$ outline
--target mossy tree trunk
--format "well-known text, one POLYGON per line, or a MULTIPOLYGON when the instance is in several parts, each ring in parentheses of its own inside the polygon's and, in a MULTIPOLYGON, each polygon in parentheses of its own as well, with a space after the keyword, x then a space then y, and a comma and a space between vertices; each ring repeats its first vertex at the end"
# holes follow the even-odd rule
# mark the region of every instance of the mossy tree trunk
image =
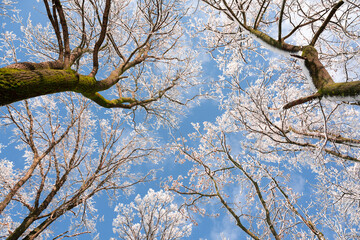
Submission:
MULTIPOLYGON (((333 79, 319 59, 319 54, 315 47, 315 44, 319 37, 325 29, 336 12, 344 3, 344 1, 340 0, 332 7, 328 15, 314 35, 309 45, 305 46, 298 46, 286 43, 284 40, 296 31, 293 31, 283 38, 281 31, 282 27, 281 25, 282 21, 280 19, 279 24, 278 39, 274 39, 264 32, 257 29, 259 22, 255 22, 253 27, 247 25, 245 17, 241 18, 242 14, 238 15, 225 1, 222 2, 225 7, 222 11, 232 20, 236 22, 251 35, 261 42, 263 42, 270 46, 286 53, 303 61, 306 68, 311 78, 311 85, 315 86, 317 91, 314 94, 297 99, 285 105, 284 110, 300 104, 316 99, 320 99, 324 97, 330 97, 335 99, 347 101, 352 100, 357 101, 356 97, 360 95, 360 81, 335 83, 333 79)), ((279 18, 282 19, 284 12, 285 0, 283 3, 279 18)), ((215 4, 204 0, 202 0, 217 9, 220 7, 215 4)))
MULTIPOLYGON (((47 13, 57 39, 59 56, 58 60, 39 63, 24 62, 20 63, 15 63, 0 69, 0 106, 43 95, 68 91, 78 92, 100 105, 107 108, 119 107, 120 108, 131 108, 137 105, 144 105, 157 100, 162 97, 163 91, 159 91, 158 96, 143 100, 138 100, 134 98, 122 97, 113 100, 109 100, 103 97, 99 92, 108 89, 117 83, 122 77, 123 73, 137 65, 144 62, 148 57, 147 55, 151 47, 150 45, 151 33, 145 41, 135 48, 127 58, 120 53, 123 62, 112 71, 108 77, 98 82, 95 77, 99 69, 99 52, 106 37, 113 43, 113 47, 118 49, 112 38, 107 34, 108 22, 111 5, 111 0, 106 0, 102 15, 101 30, 95 45, 92 49, 88 49, 89 43, 84 31, 80 45, 72 50, 70 47, 70 37, 68 29, 66 16, 60 0, 53 0, 53 9, 50 8, 47 1, 44 1, 47 13), (93 67, 89 75, 81 75, 71 69, 71 66, 80 59, 83 53, 92 53, 93 61, 93 67)), ((169 90, 172 86, 163 90, 165 91, 169 90)))
POLYGON ((138 100, 134 98, 122 97, 117 99, 109 100, 103 97, 99 92, 108 89, 114 85, 122 78, 122 74, 129 69, 143 62, 146 58, 146 52, 143 51, 141 55, 136 56, 133 61, 129 61, 112 71, 110 75, 104 80, 97 81, 93 74, 85 75, 80 74, 70 68, 66 69, 60 68, 65 65, 55 62, 33 63, 26 62, 13 64, 0 69, 0 106, 35 97, 50 94, 69 91, 80 93, 100 105, 107 108, 119 107, 120 108, 131 108, 136 105, 145 105, 150 102, 158 100, 161 96, 160 95, 150 99, 138 100))
POLYGON ((78 75, 75 71, 67 70, 56 70, 52 69, 34 70, 26 70, 7 68, 2 68, 0 71, 0 105, 4 105, 30 98, 48 94, 67 91, 78 91, 87 85, 89 89, 93 88, 96 83, 96 79, 78 75))

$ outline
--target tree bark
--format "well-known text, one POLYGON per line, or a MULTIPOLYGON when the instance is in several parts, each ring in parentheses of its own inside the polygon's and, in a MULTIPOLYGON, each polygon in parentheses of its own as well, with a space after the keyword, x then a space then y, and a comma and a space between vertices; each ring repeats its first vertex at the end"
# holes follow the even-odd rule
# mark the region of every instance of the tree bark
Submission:
POLYGON ((334 82, 332 78, 328 72, 325 67, 320 61, 318 57, 318 52, 313 46, 309 45, 302 48, 302 57, 304 58, 305 62, 305 66, 309 72, 310 75, 312 79, 313 85, 319 90, 321 89, 328 84, 333 84, 334 82))
POLYGON ((311 78, 312 83, 317 90, 317 92, 309 96, 303 97, 292 101, 286 104, 282 109, 288 109, 294 106, 316 99, 320 99, 324 97, 328 97, 334 100, 345 101, 356 101, 360 100, 360 81, 346 82, 341 82, 337 83, 335 82, 319 59, 317 50, 313 46, 309 45, 302 48, 302 56, 296 56, 303 60, 311 78))
POLYGON ((0 71, 0 106, 9 104, 18 101, 43 95, 68 91, 72 91, 86 94, 96 92, 98 87, 99 87, 95 78, 79 74, 72 70, 40 69, 42 70, 27 70, 8 68, 2 68, 0 71))

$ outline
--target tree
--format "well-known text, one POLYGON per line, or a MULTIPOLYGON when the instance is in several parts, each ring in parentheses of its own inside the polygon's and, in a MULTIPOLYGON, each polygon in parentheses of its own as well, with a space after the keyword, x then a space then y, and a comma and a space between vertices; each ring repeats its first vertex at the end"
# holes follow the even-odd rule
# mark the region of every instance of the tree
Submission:
MULTIPOLYGON (((257 3, 250 1, 234 1, 218 0, 210 1, 204 0, 204 2, 216 10, 226 15, 228 19, 225 24, 223 34, 237 34, 233 39, 234 42, 240 41, 236 37, 241 39, 240 49, 243 49, 250 45, 246 43, 246 35, 251 37, 266 47, 284 54, 298 59, 303 65, 303 69, 308 76, 308 83, 316 93, 291 102, 284 106, 285 109, 308 101, 325 97, 330 97, 347 100, 351 99, 355 100, 359 93, 359 81, 352 76, 353 68, 347 68, 353 64, 352 56, 355 54, 352 49, 356 48, 356 43, 358 36, 357 22, 355 18, 359 10, 359 6, 351 1, 344 4, 344 1, 330 1, 309 3, 305 1, 289 2, 285 0, 272 3, 269 1, 261 1, 257 3), (335 82, 333 78, 329 73, 327 69, 328 62, 324 65, 322 62, 322 54, 336 55, 349 55, 343 62, 345 68, 348 75, 340 82, 335 82), (341 48, 338 44, 345 41, 349 41, 347 46, 351 49, 341 48), (331 45, 327 48, 321 47, 327 43, 331 45), (239 29, 238 33, 233 31, 234 28, 239 29), (277 29, 277 33, 274 33, 273 29, 277 29), (322 48, 317 50, 317 45, 322 48)), ((213 26, 209 25, 208 29, 213 29, 213 26)))
POLYGON ((157 192, 150 188, 147 193, 142 199, 140 195, 137 195, 134 201, 129 204, 118 204, 115 210, 118 214, 113 223, 114 229, 113 227, 114 232, 118 234, 119 239, 170 239, 181 239, 191 234, 192 224, 188 222, 189 220, 185 211, 180 212, 178 208, 177 204, 173 203, 175 197, 169 192, 165 192, 161 190, 157 192))
POLYGON ((16 8, 14 8, 13 4, 16 2, 12 1, 5 1, 3 0, 0 4, 0 16, 3 15, 9 16, 9 12, 16 12, 16 8))
MULTIPOLYGON (((55 0, 51 1, 43 0, 44 6, 51 27, 33 26, 30 20, 23 30, 24 35, 23 46, 34 59, 41 62, 15 62, 0 69, 0 91, 1 99, 0 105, 5 105, 21 100, 48 94, 67 91, 77 92, 106 108, 118 107, 123 108, 132 108, 136 106, 141 106, 145 108, 161 98, 166 98, 170 101, 181 101, 180 94, 170 90, 196 84, 193 77, 197 74, 196 64, 190 64, 195 57, 182 41, 183 30, 180 21, 187 11, 183 1, 170 1, 154 0, 115 2, 110 0, 102 1, 87 1, 83 0, 65 1, 55 0), (116 85, 118 98, 109 101, 99 93, 116 85), (145 62, 152 66, 154 72, 157 66, 162 70, 156 71, 159 77, 146 76, 144 66, 145 62), (103 80, 96 80, 104 75, 103 80)), ((12 56, 13 60, 18 61, 12 56)))
MULTIPOLYGON (((224 209, 247 236, 254 239, 280 239, 284 238, 321 239, 356 239, 360 237, 358 204, 360 199, 359 186, 359 109, 356 100, 359 72, 357 67, 359 63, 359 5, 351 1, 203 1, 207 5, 203 8, 208 18, 200 20, 206 24, 201 26, 200 21, 192 26, 202 34, 203 45, 207 46, 222 72, 214 89, 224 113, 213 123, 194 124, 194 133, 187 138, 180 138, 173 146, 180 163, 193 164, 189 171, 169 182, 169 189, 182 194, 186 201, 184 205, 196 213, 204 214, 210 205, 224 209), (295 184, 299 178, 304 182, 295 184)), ((208 211, 216 215, 220 211, 208 211)))
POLYGON ((101 192, 107 192, 109 196, 115 199, 120 191, 131 191, 131 187, 137 183, 151 180, 152 171, 145 173, 138 173, 132 168, 143 161, 151 161, 152 155, 156 161, 160 157, 152 139, 145 131, 135 130, 129 132, 126 128, 126 122, 129 116, 119 111, 108 112, 108 118, 100 119, 88 109, 89 101, 68 94, 64 96, 43 98, 29 102, 25 101, 22 109, 7 107, 8 112, 2 116, 2 125, 7 127, 6 131, 15 131, 13 143, 17 149, 23 149, 25 160, 23 167, 15 167, 11 161, 3 159, 0 164, 6 168, 1 173, 1 201, 0 205, 2 233, 8 239, 30 239, 51 234, 49 225, 63 217, 75 219, 73 223, 66 232, 61 233, 56 237, 75 236, 84 233, 94 232, 95 221, 94 214, 94 201, 101 192))
MULTIPOLYGON (((146 122, 154 115, 158 125, 164 120, 173 125, 176 119, 174 111, 179 114, 195 94, 188 94, 187 89, 196 86, 200 81, 195 79, 201 66, 195 63, 196 53, 189 48, 181 21, 187 11, 183 1, 94 1, 76 0, 72 1, 44 0, 42 11, 48 17, 49 25, 35 24, 29 19, 25 25, 20 18, 3 14, 2 18, 12 17, 13 21, 21 25, 22 35, 9 31, 1 33, 0 46, 3 62, 9 64, 0 69, 0 105, 7 105, 2 107, 1 126, 8 135, 14 132, 11 143, 0 145, 6 149, 14 148, 23 152, 24 160, 2 159, 0 208, 1 218, 1 236, 9 239, 47 237, 59 238, 74 237, 82 234, 95 232, 96 217, 94 204, 101 193, 106 193, 114 200, 123 192, 130 193, 135 184, 152 180, 153 170, 137 172, 135 166, 144 162, 151 164, 161 160, 162 154, 156 141, 147 131, 146 122), (130 109, 135 111, 123 112, 119 110, 98 113, 86 99, 90 99, 101 106, 130 109), (72 223, 65 232, 52 232, 51 224, 64 219, 72 223), (116 100, 108 100, 97 92, 113 87, 112 91, 105 92, 104 96, 117 96, 116 100), (141 114, 134 115, 137 108, 145 109, 145 117, 141 114), (19 62, 18 57, 24 57, 24 51, 29 62, 19 62), (10 104, 23 99, 29 99, 20 103, 10 104), (77 92, 83 95, 73 94, 68 92, 77 92)), ((0 10, 6 13, 6 6, 0 10)), ((16 5, 15 1, 6 1, 16 5)))
MULTIPOLYGON (((23 28, 24 38, 17 37, 11 32, 2 34, 1 47, 9 54, 2 59, 14 61, 18 58, 12 42, 20 40, 22 48, 30 50, 33 62, 11 64, 2 69, 3 94, 8 94, 20 78, 20 87, 5 99, 4 104, 31 97, 56 92, 70 91, 77 92, 105 107, 131 108, 129 115, 113 110, 107 120, 99 120, 105 143, 94 152, 92 148, 81 151, 72 147, 78 138, 92 133, 98 135, 88 117, 78 125, 83 118, 76 114, 84 100, 77 94, 48 96, 29 100, 20 108, 9 106, 3 124, 20 130, 16 139, 25 143, 28 166, 21 171, 13 167, 10 161, 2 160, 1 165, 7 170, 1 172, 4 206, 2 223, 4 236, 45 237, 51 234, 49 224, 63 216, 73 215, 76 219, 86 223, 86 229, 71 229, 58 237, 74 236, 92 230, 93 223, 85 217, 93 210, 91 203, 99 192, 124 188, 148 179, 146 174, 133 178, 130 161, 157 160, 158 154, 172 150, 178 157, 178 162, 190 167, 187 173, 170 179, 167 188, 183 195, 185 202, 183 206, 196 213, 220 214, 216 206, 227 212, 246 236, 254 239, 309 238, 324 239, 328 238, 349 239, 359 238, 359 203, 360 199, 359 150, 359 112, 357 98, 359 91, 359 4, 354 1, 304 1, 234 0, 204 1, 187 29, 181 27, 187 10, 181 1, 131 1, 127 2, 93 1, 54 1, 52 6, 44 0, 45 12, 49 19, 49 28, 29 23, 23 28), (187 88, 198 84, 196 55, 183 40, 187 33, 197 34, 195 41, 207 47, 221 72, 220 78, 209 84, 214 98, 219 101, 223 113, 214 123, 194 124, 195 132, 187 138, 180 138, 160 150, 145 128, 132 113, 139 108, 155 115, 151 124, 163 118, 173 123, 174 112, 179 113, 189 96, 187 88), (114 137, 127 134, 127 127, 120 133, 116 128, 122 121, 136 128, 130 134, 136 141, 114 137), (37 93, 29 93, 22 84, 21 76, 34 80, 37 93), (103 96, 119 96, 114 100, 106 100, 97 92, 111 86, 115 86, 103 96), (12 209, 22 206, 21 223, 16 223, 12 209), (48 99, 54 97, 64 104, 59 106, 48 99), (119 152, 113 142, 124 144, 124 148, 119 152), (130 181, 118 179, 119 174, 130 181), (59 124, 67 117, 66 125, 59 124), (50 81, 41 82, 40 78, 50 81)), ((84 142, 95 138, 83 138, 78 146, 92 146, 84 142)))
MULTIPOLYGON (((288 173, 289 169, 275 164, 277 156, 275 154, 247 153, 243 148, 239 154, 233 154, 230 146, 227 142, 227 135, 220 125, 206 124, 204 135, 199 130, 192 136, 200 139, 201 143, 197 149, 189 147, 180 143, 176 146, 181 162, 190 161, 195 163, 188 173, 188 177, 180 176, 171 183, 170 190, 185 196, 185 207, 196 213, 206 214, 207 204, 218 205, 230 214, 238 227, 253 239, 285 239, 289 237, 303 239, 325 239, 321 224, 323 224, 322 217, 328 221, 328 216, 319 213, 319 216, 312 215, 312 205, 305 206, 301 205, 301 195, 290 187, 291 178, 288 173)), ((357 223, 351 223, 352 228, 356 229, 357 223)), ((214 214, 219 214, 216 210, 214 214)))

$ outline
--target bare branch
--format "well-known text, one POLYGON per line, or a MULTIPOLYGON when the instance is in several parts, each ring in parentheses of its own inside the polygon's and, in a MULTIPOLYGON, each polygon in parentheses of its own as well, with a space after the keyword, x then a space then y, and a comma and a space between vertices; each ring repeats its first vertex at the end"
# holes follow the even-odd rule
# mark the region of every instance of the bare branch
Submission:
POLYGON ((283 109, 288 109, 301 104, 311 101, 315 99, 321 98, 323 96, 319 93, 314 93, 316 94, 313 94, 309 96, 303 97, 292 101, 283 106, 283 109))
POLYGON ((111 0, 106 0, 105 7, 103 14, 103 18, 101 24, 101 30, 100 35, 96 43, 95 44, 93 52, 93 68, 89 76, 94 77, 96 74, 98 70, 99 64, 98 60, 98 56, 99 50, 105 38, 107 30, 108 21, 110 10, 111 4, 111 0))
POLYGON ((280 12, 278 27, 278 41, 282 41, 282 25, 284 12, 286 1, 287 0, 283 0, 280 12))
POLYGON ((70 42, 68 28, 67 23, 60 0, 53 0, 53 3, 59 15, 61 25, 63 34, 64 48, 65 48, 64 55, 64 64, 65 68, 71 67, 70 66, 70 56, 71 52, 70 47, 70 42))
POLYGON ((52 25, 58 42, 59 52, 59 60, 62 61, 63 61, 64 55, 64 48, 62 39, 61 34, 58 23, 56 15, 56 11, 54 11, 54 17, 52 16, 50 8, 48 2, 48 0, 43 0, 43 2, 44 2, 48 17, 52 25))
POLYGON ((318 30, 315 34, 310 44, 311 46, 315 46, 315 44, 317 40, 321 34, 325 29, 328 24, 333 16, 340 7, 342 4, 343 6, 344 1, 341 0, 333 7, 328 16, 318 30))

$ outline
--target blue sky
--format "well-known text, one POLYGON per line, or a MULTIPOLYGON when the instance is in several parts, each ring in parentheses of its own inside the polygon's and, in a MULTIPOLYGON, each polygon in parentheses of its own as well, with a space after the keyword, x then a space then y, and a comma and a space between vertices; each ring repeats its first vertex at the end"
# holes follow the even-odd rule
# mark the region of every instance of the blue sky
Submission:
MULTIPOLYGON (((213 210, 222 213, 217 219, 211 218, 206 218, 198 217, 198 226, 193 227, 192 236, 188 239, 220 239, 218 235, 222 232, 230 239, 242 239, 244 235, 224 211, 219 211, 220 205, 213 205, 213 210)), ((179 129, 184 136, 193 130, 191 122, 214 122, 221 113, 216 101, 210 100, 203 100, 199 106, 196 106, 189 110, 188 114, 179 125, 179 129)), ((136 186, 136 194, 134 195, 121 197, 123 203, 127 203, 133 200, 137 193, 143 196, 150 187, 158 191, 160 181, 169 175, 186 174, 187 170, 185 165, 174 164, 173 159, 169 158, 155 167, 164 169, 157 174, 159 181, 152 182, 144 184, 140 184, 136 186)), ((113 210, 116 204, 109 206, 105 194, 100 195, 102 196, 96 198, 97 202, 96 205, 99 215, 104 217, 104 221, 98 223, 97 228, 100 235, 100 239, 108 239, 111 237, 116 237, 112 232, 112 221, 116 215, 113 210)), ((39 22, 43 23, 47 20, 42 7, 42 2, 32 1, 27 1, 23 0, 19 6, 23 10, 20 14, 26 20, 31 9, 31 18, 34 23, 39 22), (34 10, 37 7, 43 10, 34 10)), ((212 61, 206 56, 203 58, 208 60, 203 65, 205 78, 211 78, 216 79, 220 73, 214 66, 216 63, 212 61)), ((294 171, 294 179, 291 184, 297 191, 302 192, 308 190, 306 181, 304 177, 294 171)), ((21 156, 16 152, 9 152, 6 148, 1 151, 0 158, 6 158, 15 162, 21 161, 21 156)), ((19 30, 20 26, 9 23, 7 27, 1 29, 1 31, 10 30, 20 34, 19 30)), ((170 140, 166 129, 160 129, 157 134, 164 141, 170 140)), ((10 133, 0 134, 0 143, 7 143, 10 133)), ((57 222, 53 227, 61 230, 62 226, 61 222, 57 222)), ((27 57, 19 55, 18 57, 23 61, 26 61, 27 57)), ((233 140, 236 146, 236 142, 242 139, 236 136, 233 140)), ((87 235, 78 239, 90 239, 87 235)))
MULTIPOLYGON (((179 126, 179 130, 184 136, 193 131, 192 122, 214 121, 221 112, 216 102, 212 100, 203 100, 200 106, 196 106, 189 110, 187 116, 183 119, 179 126)), ((160 189, 159 185, 162 179, 166 179, 168 175, 185 174, 188 169, 180 169, 185 166, 174 165, 173 159, 170 158, 154 167, 164 169, 157 173, 158 181, 141 184, 136 185, 136 194, 128 196, 123 196, 119 198, 124 203, 131 202, 137 194, 144 196, 150 187, 156 190, 160 189), (179 170, 183 170, 182 174, 179 170)), ((197 217, 198 226, 194 227, 190 239, 218 239, 218 232, 220 232, 229 228, 228 218, 225 214, 217 219, 197 217)), ((102 215, 104 220, 97 224, 98 233, 100 234, 100 239, 108 239, 115 236, 112 231, 112 222, 116 215, 114 211, 116 203, 110 205, 104 193, 100 197, 96 197, 96 205, 100 218, 102 215)), ((36 1, 19 1, 22 3, 17 6, 21 11, 19 14, 25 24, 29 16, 35 26, 37 22, 43 24, 48 22, 47 16, 44 15, 43 3, 36 1)), ((14 162, 15 167, 22 167, 23 165, 21 152, 13 151, 11 145, 7 148, 3 148, 0 154, 0 158, 5 158, 14 162)), ((205 55, 202 57, 207 60, 203 66, 206 73, 204 77, 212 78, 216 78, 220 73, 213 67, 215 63, 211 61, 209 57, 205 55)), ((0 28, 0 31, 12 31, 21 37, 20 25, 7 22, 5 28, 0 28)), ((157 135, 164 141, 168 141, 170 138, 166 129, 160 129, 157 135)), ((60 221, 53 224, 52 227, 55 231, 67 230, 67 224, 62 224, 60 221)), ((0 136, 0 142, 7 146, 11 132, 4 132, 0 136)), ((20 52, 17 56, 20 61, 27 61, 27 57, 20 52)), ((240 231, 230 227, 233 235, 240 231)), ((78 238, 81 239, 89 239, 89 235, 78 238)), ((100 115, 103 110, 98 110, 100 115)), ((2 110, 6 109, 2 107, 2 110)))

